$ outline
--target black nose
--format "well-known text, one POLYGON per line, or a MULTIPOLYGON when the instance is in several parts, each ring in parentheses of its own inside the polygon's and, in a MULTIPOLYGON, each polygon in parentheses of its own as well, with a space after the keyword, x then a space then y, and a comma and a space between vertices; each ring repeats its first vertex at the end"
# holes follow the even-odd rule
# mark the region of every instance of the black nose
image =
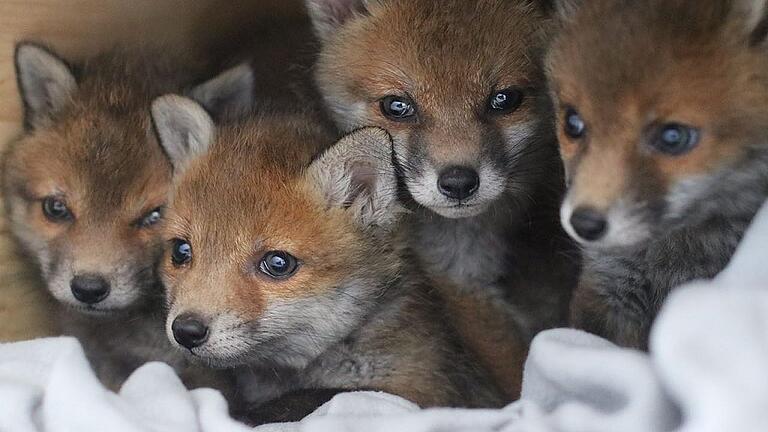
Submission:
POLYGON ((438 189, 444 195, 452 199, 460 200, 468 198, 476 192, 479 186, 480 179, 477 172, 471 167, 451 167, 443 170, 438 179, 438 189))
POLYGON ((206 342, 209 333, 208 328, 203 319, 196 315, 188 313, 184 313, 175 318, 172 324, 172 330, 174 338, 179 344, 186 348, 191 349, 200 346, 206 342))
POLYGON ((573 213, 570 219, 570 223, 576 233, 585 240, 590 241, 596 241, 603 237, 607 229, 607 220, 603 214, 591 208, 578 208, 573 213))
POLYGON ((70 285, 71 290, 75 298, 81 302, 91 305, 101 302, 103 300, 109 295, 110 287, 109 283, 101 276, 97 275, 77 275, 71 280, 70 285))

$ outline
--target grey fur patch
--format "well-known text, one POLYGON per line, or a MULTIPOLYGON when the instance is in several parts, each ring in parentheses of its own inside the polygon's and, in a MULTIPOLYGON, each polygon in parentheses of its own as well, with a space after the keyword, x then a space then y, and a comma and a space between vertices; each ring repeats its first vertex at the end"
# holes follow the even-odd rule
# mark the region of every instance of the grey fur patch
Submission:
POLYGON ((254 77, 252 68, 247 64, 241 64, 225 71, 213 78, 195 87, 189 92, 189 96, 198 102, 210 113, 214 113, 218 116, 237 118, 251 111, 253 107, 254 97, 254 77))
POLYGON ((553 1, 557 15, 561 20, 568 20, 572 18, 577 12, 580 7, 583 0, 553 0, 553 1))

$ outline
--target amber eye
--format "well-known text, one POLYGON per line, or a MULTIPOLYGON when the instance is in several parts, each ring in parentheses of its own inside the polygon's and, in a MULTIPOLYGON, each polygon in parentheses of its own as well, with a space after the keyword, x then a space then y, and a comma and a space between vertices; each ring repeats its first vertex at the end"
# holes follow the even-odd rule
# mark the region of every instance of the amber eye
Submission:
POLYGON ((192 249, 190 244, 188 241, 181 239, 175 239, 172 241, 171 252, 171 260, 174 265, 178 267, 184 265, 188 263, 192 260, 192 249))
POLYGON ((679 156, 688 153, 698 145, 700 134, 698 129, 685 125, 674 123, 669 123, 660 127, 656 133, 652 136, 650 144, 654 149, 662 153, 672 156, 679 156))
POLYGON ((495 113, 502 114, 507 114, 515 111, 522 104, 523 98, 523 92, 518 89, 513 88, 509 88, 504 90, 496 92, 490 96, 489 102, 488 102, 490 110, 495 113))
POLYGON ((586 124, 582 117, 576 110, 572 108, 568 108, 565 113, 564 122, 564 131, 566 135, 573 139, 578 139, 584 136, 586 132, 586 124))
POLYGON ((415 116, 416 112, 413 101, 409 98, 405 96, 398 96, 390 95, 381 99, 380 104, 380 108, 385 117, 394 121, 400 122, 412 120, 415 116))
POLYGON ((162 218, 162 208, 158 207, 149 212, 140 218, 137 224, 140 228, 148 228, 157 224, 162 218))
POLYGON ((298 267, 298 263, 297 259, 287 252, 281 251, 271 251, 266 253, 259 263, 259 270, 263 273, 275 279, 284 279, 288 278, 294 274, 298 267))
POLYGON ((72 219, 73 216, 66 203, 63 198, 56 196, 49 196, 44 199, 42 203, 42 210, 47 219, 53 222, 61 223, 72 219))

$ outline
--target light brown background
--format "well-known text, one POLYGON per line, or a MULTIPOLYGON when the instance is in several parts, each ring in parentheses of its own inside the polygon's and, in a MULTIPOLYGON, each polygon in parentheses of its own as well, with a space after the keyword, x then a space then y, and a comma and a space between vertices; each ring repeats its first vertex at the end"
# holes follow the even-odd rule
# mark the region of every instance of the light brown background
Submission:
MULTIPOLYGON (((0 151, 19 133, 21 116, 13 63, 13 49, 17 41, 26 39, 40 41, 52 46, 64 57, 75 58, 107 48, 117 43, 160 40, 184 50, 206 38, 204 33, 227 32, 232 28, 245 26, 254 13, 262 15, 296 10, 295 2, 280 0, 0 0, 0 151)), ((51 334, 53 328, 46 298, 42 293, 34 268, 22 260, 10 236, 3 216, 0 216, 0 341, 16 340, 51 334)))

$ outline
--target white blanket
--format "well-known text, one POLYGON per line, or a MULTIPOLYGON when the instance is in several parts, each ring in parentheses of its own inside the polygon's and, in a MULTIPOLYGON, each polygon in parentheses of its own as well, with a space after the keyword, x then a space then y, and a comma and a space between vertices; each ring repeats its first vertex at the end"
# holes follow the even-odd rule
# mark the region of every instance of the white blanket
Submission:
MULTIPOLYGON (((604 340, 575 330, 560 329, 544 332, 535 339, 526 365, 522 400, 502 410, 462 410, 440 409, 423 410, 400 398, 382 393, 360 392, 339 395, 300 423, 259 426, 258 431, 376 432, 465 431, 543 432, 768 431, 768 289, 768 210, 764 207, 729 267, 715 281, 694 283, 676 290, 667 303, 653 329, 650 355, 619 348, 604 340)), ((137 370, 117 395, 103 388, 92 373, 77 341, 69 338, 55 338, 0 345, 0 431, 125 431, 192 432, 197 431, 236 432, 251 429, 228 418, 226 403, 218 392, 206 389, 187 391, 167 365, 152 362, 137 370)))

